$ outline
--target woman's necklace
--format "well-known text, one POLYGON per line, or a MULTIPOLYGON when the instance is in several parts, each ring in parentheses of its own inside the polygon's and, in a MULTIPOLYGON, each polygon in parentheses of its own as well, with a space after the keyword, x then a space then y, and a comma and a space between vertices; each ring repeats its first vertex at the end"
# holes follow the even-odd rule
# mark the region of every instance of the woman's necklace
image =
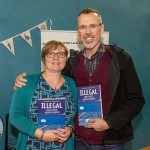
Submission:
POLYGON ((60 77, 56 83, 54 86, 54 84, 49 78, 46 72, 44 72, 46 78, 52 86, 56 92, 57 88, 57 86, 60 81, 62 76, 60 74, 60 77))

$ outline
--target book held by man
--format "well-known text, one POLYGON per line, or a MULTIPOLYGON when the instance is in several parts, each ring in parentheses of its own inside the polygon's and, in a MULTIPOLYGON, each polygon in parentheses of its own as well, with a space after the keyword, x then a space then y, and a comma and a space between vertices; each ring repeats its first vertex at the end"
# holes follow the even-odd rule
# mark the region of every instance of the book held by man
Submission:
POLYGON ((43 130, 57 130, 59 128, 65 128, 66 124, 65 123, 65 98, 49 98, 45 99, 38 99, 38 124, 39 128, 41 128, 43 130))
POLYGON ((91 85, 89 86, 85 86, 77 87, 78 95, 78 116, 79 126, 85 126, 89 124, 88 120, 94 118, 103 118, 102 104, 101 91, 101 86, 99 85, 91 85))

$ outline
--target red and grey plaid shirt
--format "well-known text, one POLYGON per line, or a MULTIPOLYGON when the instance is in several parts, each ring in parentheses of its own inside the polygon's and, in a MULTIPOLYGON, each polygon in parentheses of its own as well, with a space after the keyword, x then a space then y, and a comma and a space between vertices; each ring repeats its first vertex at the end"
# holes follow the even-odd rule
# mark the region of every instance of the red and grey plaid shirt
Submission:
POLYGON ((87 70, 90 76, 91 76, 96 68, 97 64, 99 63, 99 59, 101 59, 103 55, 106 50, 105 51, 105 46, 102 42, 100 46, 101 47, 99 47, 94 55, 92 55, 91 59, 87 58, 85 53, 85 49, 83 53, 84 59, 84 63, 87 70))

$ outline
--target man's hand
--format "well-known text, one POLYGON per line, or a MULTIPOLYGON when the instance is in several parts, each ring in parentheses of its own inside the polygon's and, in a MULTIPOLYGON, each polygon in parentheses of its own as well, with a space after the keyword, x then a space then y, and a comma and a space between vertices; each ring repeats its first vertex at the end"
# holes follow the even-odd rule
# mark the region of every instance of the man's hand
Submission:
POLYGON ((15 81, 14 90, 18 89, 16 88, 21 88, 21 87, 26 85, 27 80, 22 77, 25 77, 26 75, 26 73, 22 73, 21 75, 17 76, 17 77, 15 81))
POLYGON ((90 119, 88 122, 92 123, 84 127, 88 128, 92 128, 96 131, 101 132, 109 129, 109 127, 105 120, 101 118, 93 118, 95 119, 90 119))

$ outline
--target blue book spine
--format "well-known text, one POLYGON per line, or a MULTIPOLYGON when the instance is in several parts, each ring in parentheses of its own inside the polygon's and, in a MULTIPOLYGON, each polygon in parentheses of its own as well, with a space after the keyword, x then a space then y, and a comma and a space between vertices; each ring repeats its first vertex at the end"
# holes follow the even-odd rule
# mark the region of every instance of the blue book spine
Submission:
POLYGON ((101 91, 101 86, 99 85, 90 85, 92 86, 87 86, 77 87, 78 93, 78 116, 79 126, 85 126, 89 124, 88 120, 94 118, 103 118, 102 104, 101 91))
POLYGON ((60 99, 56 98, 57 99, 52 98, 54 99, 38 99, 38 124, 39 128, 41 128, 43 130, 57 130, 59 128, 65 128, 66 124, 65 123, 65 98, 58 98, 60 99))

